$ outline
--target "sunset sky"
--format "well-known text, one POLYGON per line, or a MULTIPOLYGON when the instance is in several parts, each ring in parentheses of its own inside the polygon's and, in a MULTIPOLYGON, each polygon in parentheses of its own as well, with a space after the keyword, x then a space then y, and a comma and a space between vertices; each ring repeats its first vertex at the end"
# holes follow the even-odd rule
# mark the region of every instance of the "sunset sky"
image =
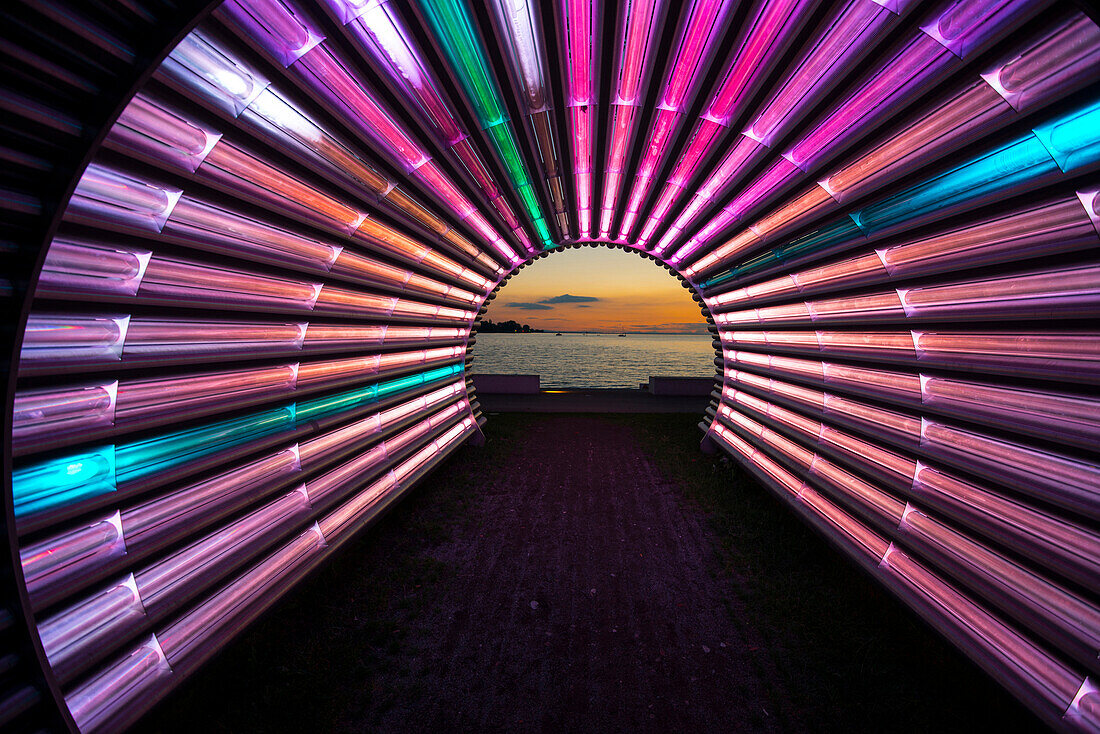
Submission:
POLYGON ((511 319, 538 328, 554 331, 597 331, 616 332, 621 329, 632 332, 701 333, 707 331, 699 307, 675 277, 652 261, 631 253, 604 247, 584 247, 555 253, 528 266, 504 285, 489 306, 485 318, 498 322, 511 319))

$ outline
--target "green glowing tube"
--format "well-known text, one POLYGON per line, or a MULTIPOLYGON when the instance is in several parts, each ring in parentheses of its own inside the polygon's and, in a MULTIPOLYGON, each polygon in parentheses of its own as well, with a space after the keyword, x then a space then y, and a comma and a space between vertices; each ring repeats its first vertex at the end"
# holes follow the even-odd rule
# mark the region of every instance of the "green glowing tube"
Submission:
MULTIPOLYGON (((444 54, 450 63, 465 94, 472 104, 481 126, 488 136, 506 170, 513 188, 530 187, 531 179, 521 155, 498 88, 489 70, 485 52, 466 6, 459 0, 420 0, 420 6, 444 54)), ((523 204, 546 248, 554 246, 538 200, 531 196, 523 198, 523 204)))

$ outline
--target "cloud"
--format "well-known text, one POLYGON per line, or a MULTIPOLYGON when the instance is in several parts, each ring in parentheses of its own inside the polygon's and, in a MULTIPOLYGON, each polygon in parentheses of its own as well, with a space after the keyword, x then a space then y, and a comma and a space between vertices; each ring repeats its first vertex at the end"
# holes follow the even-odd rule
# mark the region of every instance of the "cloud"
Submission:
POLYGON ((543 303, 527 302, 513 302, 505 304, 506 307, 515 308, 523 310, 552 310, 552 306, 543 303))
POLYGON ((544 299, 539 303, 548 304, 573 304, 599 302, 600 298, 585 296, 579 296, 568 294, 564 294, 550 298, 544 299))

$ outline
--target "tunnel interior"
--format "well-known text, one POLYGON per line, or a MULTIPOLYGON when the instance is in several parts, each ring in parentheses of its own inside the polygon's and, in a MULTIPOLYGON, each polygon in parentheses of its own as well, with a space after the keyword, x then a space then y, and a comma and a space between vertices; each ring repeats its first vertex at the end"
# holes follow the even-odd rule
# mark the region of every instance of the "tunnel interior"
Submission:
POLYGON ((3 583, 11 669, 0 713, 11 726, 115 732, 136 720, 466 442, 481 440, 484 420, 466 370, 480 313, 521 267, 563 248, 609 245, 651 260, 688 288, 711 327, 717 359, 713 400, 700 422, 703 449, 725 452, 1054 728, 1100 729, 1100 493, 1097 317, 1100 313, 1100 27, 1084 6, 1045 0, 741 0, 487 0, 230 0, 205 6, 154 2, 17 2, 5 12, 4 259, 10 352, 4 495, 11 568, 3 583))

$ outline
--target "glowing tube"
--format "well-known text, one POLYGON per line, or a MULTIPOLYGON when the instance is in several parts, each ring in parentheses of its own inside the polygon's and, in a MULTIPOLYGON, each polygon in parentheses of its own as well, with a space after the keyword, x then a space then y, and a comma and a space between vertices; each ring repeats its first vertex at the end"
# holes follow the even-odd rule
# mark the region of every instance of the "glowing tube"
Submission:
POLYGON ((609 238, 612 221, 616 208, 627 155, 633 141, 634 129, 633 121, 643 83, 652 64, 651 48, 657 28, 657 22, 664 12, 663 4, 652 0, 642 0, 626 4, 622 13, 623 25, 617 50, 618 70, 611 102, 611 119, 604 188, 600 216, 599 235, 601 239, 609 238))
MULTIPOLYGON (((967 472, 976 472, 995 483, 1007 485, 1029 496, 1089 515, 1097 515, 1097 481, 1100 471, 1097 467, 1067 456, 1031 448, 1019 443, 968 430, 932 418, 885 410, 864 402, 739 370, 731 370, 725 376, 734 384, 798 410, 809 410, 814 415, 909 451, 918 451, 923 455, 945 462, 967 472)), ((798 425, 803 418, 799 412, 781 416, 785 424, 798 425)), ((745 405, 744 394, 727 387, 722 392, 745 405)), ((777 406, 772 405, 764 414, 781 419, 777 406)), ((819 429, 811 428, 811 435, 819 429)))
MULTIPOLYGON (((749 2, 725 34, 722 65, 707 52, 683 75, 654 46, 709 21, 655 0, 606 7, 590 0, 556 0, 553 9, 505 0, 449 33, 471 33, 497 10, 501 58, 476 58, 499 107, 527 117, 532 133, 516 137, 502 117, 473 138, 418 44, 433 32, 399 20, 426 17, 377 0, 236 0, 183 41, 130 101, 104 99, 123 112, 84 172, 36 270, 3 275, 0 284, 35 283, 13 388, 14 540, 46 667, 80 726, 110 732, 125 728, 475 432, 481 419, 465 372, 472 327, 488 296, 554 226, 517 213, 549 205, 567 239, 574 205, 582 239, 623 226, 693 286, 718 334, 720 385, 704 424, 707 437, 1057 728, 1097 729, 1096 649, 1100 642, 1098 422, 1100 274, 1090 250, 1100 242, 1100 198, 1090 178, 1100 161, 1096 106, 1080 94, 1100 80, 1100 30, 1081 13, 1040 0, 947 0, 916 10, 912 0, 749 2), (543 43, 560 42, 565 113, 551 120, 543 43), (634 146, 635 107, 649 106, 656 137, 634 146), (499 146, 503 176, 493 181, 481 145, 499 146), (621 198, 622 180, 642 176, 645 193, 621 198), (527 174, 527 160, 542 162, 549 191, 527 174), (664 85, 649 83, 654 60, 666 65, 664 85), (558 118, 570 125, 569 143, 553 139, 558 118), (600 222, 591 223, 592 185, 598 185, 600 222), (505 243, 488 200, 514 233, 505 243), (618 42, 614 61, 599 54, 602 40, 618 42), (377 95, 365 73, 391 77, 377 95), (679 115, 700 112, 689 133, 679 115), (410 119, 434 139, 425 148, 410 119), (597 69, 618 75, 601 87, 597 69)), ((97 127, 48 101, 19 97, 13 125, 30 120, 65 139, 18 131, 33 145, 8 156, 16 188, 2 198, 21 217, 65 195, 53 158, 33 152, 69 146, 72 131, 97 127)), ((60 54, 63 73, 41 66, 42 90, 98 87, 60 54)), ((22 218, 10 234, 22 253, 26 238, 22 218)))
MULTIPOLYGON (((806 51, 787 75, 784 83, 765 105, 763 110, 742 133, 748 139, 738 142, 741 154, 718 168, 696 194, 700 202, 710 200, 716 192, 725 190, 743 167, 756 158, 824 92, 834 84, 846 61, 862 53, 898 16, 867 0, 855 0, 840 7, 821 25, 817 42, 806 51)), ((692 143, 668 181, 680 190, 694 174, 698 161, 709 148, 720 126, 728 127, 751 85, 772 64, 807 14, 804 3, 762 3, 740 37, 739 52, 734 54, 719 91, 714 96, 692 134, 692 143)), ((678 234, 692 223, 696 213, 690 209, 682 213, 654 250, 660 253, 666 252, 678 234)), ((676 191, 660 201, 650 216, 648 231, 652 233, 671 208, 680 192, 676 191)))
POLYGON ((591 237, 592 195, 592 127, 591 106, 596 102, 593 98, 593 47, 594 43, 593 26, 593 0, 564 0, 561 4, 565 42, 566 92, 569 114, 572 148, 572 158, 578 214, 579 237, 585 239, 591 237))
MULTIPOLYGON (((440 172, 424 151, 350 72, 348 63, 326 44, 318 42, 304 51, 286 64, 303 82, 324 98, 328 105, 353 124, 400 167, 422 181, 429 190, 462 219, 470 217, 475 208, 440 172)), ((266 52, 279 58, 280 50, 288 43, 287 36, 298 38, 298 28, 310 26, 302 13, 281 0, 258 0, 262 6, 251 5, 251 0, 231 0, 220 9, 248 38, 262 47, 266 52), (256 22, 256 15, 263 16, 263 22, 256 22)), ((519 263, 519 258, 495 232, 483 229, 479 233, 512 265, 519 263)))
MULTIPOLYGON (((421 6, 429 23, 476 114, 480 123, 508 171, 510 182, 517 189, 530 185, 530 178, 516 144, 514 135, 494 79, 489 70, 482 44, 465 6, 453 0, 422 0, 421 6)), ((540 205, 533 196, 523 200, 524 207, 534 226, 544 249, 553 246, 540 205)))
POLYGON ((321 468, 404 426, 426 411, 436 411, 428 419, 432 427, 456 419, 468 406, 464 399, 442 407, 462 393, 457 382, 347 425, 175 491, 151 501, 141 501, 92 524, 58 536, 50 537, 23 548, 21 560, 34 607, 41 609, 54 602, 60 594, 70 594, 118 571, 120 562, 134 562, 170 545, 173 541, 205 527, 299 479, 303 470, 321 468))
MULTIPOLYGON (((780 297, 788 293, 807 293, 836 289, 847 285, 866 284, 899 278, 925 275, 957 269, 1043 256, 1080 249, 1096 244, 1097 232, 1078 199, 1074 197, 1031 207, 1002 216, 906 242, 886 244, 867 254, 833 261, 819 267, 795 272, 778 279, 755 284, 745 292, 729 291, 708 297, 707 304, 713 307, 765 298, 780 297)), ((820 250, 776 250, 776 261, 788 267, 793 263, 820 256, 820 250)), ((752 265, 746 264, 706 280, 701 286, 707 290, 751 271, 752 265)))
POLYGON ((511 61, 514 76, 521 90, 520 96, 527 109, 527 120, 536 141, 535 149, 551 196, 552 208, 564 232, 568 232, 568 219, 565 212, 558 166, 558 149, 550 115, 552 108, 544 72, 544 55, 538 29, 536 10, 528 0, 496 0, 491 5, 499 29, 503 30, 502 34, 507 58, 511 61))
POLYGON ((368 406, 388 396, 452 376, 462 371, 462 365, 434 369, 329 396, 304 401, 141 441, 106 446, 87 452, 60 457, 26 467, 13 473, 13 487, 17 515, 21 517, 76 503, 115 491, 119 486, 136 483, 165 472, 192 472, 203 468, 199 460, 232 451, 243 444, 279 436, 293 430, 297 422, 326 419, 368 406))
POLYGON ((657 114, 648 137, 619 229, 618 239, 629 239, 641 207, 651 188, 654 177, 664 161, 669 143, 682 118, 685 104, 693 97, 704 66, 703 61, 710 54, 717 29, 721 28, 731 5, 727 0, 694 0, 684 13, 686 21, 677 43, 677 51, 673 54, 674 63, 670 65, 659 100, 657 114))
MULTIPOLYGON (((349 20, 343 20, 349 14, 343 13, 339 16, 352 32, 353 38, 382 66, 390 79, 417 108, 440 142, 451 149, 471 174, 487 200, 496 208, 509 228, 519 237, 522 230, 511 209, 476 150, 467 141, 467 135, 452 108, 439 90, 439 84, 433 73, 427 69, 406 27, 388 5, 383 3, 366 8, 349 20)), ((328 4, 341 6, 336 0, 328 4)))
POLYGON ((866 129, 891 109, 898 107, 912 94, 924 89, 949 70, 957 66, 958 50, 989 42, 1004 35, 1040 3, 1027 0, 1000 3, 964 2, 957 3, 938 13, 935 20, 922 27, 923 34, 919 33, 901 44, 893 56, 883 61, 880 72, 873 75, 846 99, 840 102, 784 155, 803 170, 808 170, 846 141, 848 131, 860 127, 866 129), (959 40, 960 46, 947 38, 959 40))

